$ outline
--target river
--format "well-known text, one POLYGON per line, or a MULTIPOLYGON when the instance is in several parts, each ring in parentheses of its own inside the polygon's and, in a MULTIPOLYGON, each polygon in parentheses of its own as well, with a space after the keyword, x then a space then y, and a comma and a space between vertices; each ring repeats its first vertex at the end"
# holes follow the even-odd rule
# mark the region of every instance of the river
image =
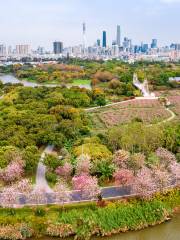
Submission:
MULTIPOLYGON (((41 86, 52 87, 63 86, 60 84, 39 84, 34 82, 30 82, 25 80, 20 80, 14 76, 9 74, 3 75, 4 74, 0 74, 0 80, 4 83, 2 84, 10 83, 15 84, 20 83, 24 85, 26 87, 36 87, 41 86)), ((91 88, 90 84, 86 84, 84 85, 77 85, 78 87, 82 88, 91 89, 91 88)), ((71 84, 70 84, 65 85, 69 88, 76 85, 71 84)))

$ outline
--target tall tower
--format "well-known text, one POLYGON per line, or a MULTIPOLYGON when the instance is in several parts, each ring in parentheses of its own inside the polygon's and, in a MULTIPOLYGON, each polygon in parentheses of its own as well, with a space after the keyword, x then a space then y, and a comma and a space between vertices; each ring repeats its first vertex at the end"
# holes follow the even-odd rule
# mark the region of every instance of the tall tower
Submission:
POLYGON ((120 25, 117 25, 117 30, 116 43, 120 48, 121 45, 121 29, 120 25))
POLYGON ((107 46, 107 38, 106 31, 103 31, 103 43, 102 45, 105 49, 107 46))
POLYGON ((87 23, 83 22, 83 49, 87 48, 86 47, 86 24, 87 23))

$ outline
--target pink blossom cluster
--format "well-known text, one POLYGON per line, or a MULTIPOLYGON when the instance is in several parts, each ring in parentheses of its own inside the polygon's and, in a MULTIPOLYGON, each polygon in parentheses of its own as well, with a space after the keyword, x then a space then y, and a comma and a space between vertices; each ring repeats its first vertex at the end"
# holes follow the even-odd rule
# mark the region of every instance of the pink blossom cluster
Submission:
POLYGON ((115 183, 118 185, 128 185, 132 184, 134 179, 133 172, 131 170, 125 169, 121 169, 117 171, 116 171, 113 176, 115 179, 115 183))
POLYGON ((133 191, 136 195, 137 194, 142 197, 147 198, 151 196, 154 192, 156 189, 156 183, 154 179, 152 177, 152 173, 150 169, 146 167, 144 167, 140 170, 139 170, 135 178, 134 183, 132 186, 133 187, 133 191))
POLYGON ((77 176, 73 177, 72 181, 73 187, 74 190, 78 190, 81 191, 82 195, 83 196, 89 199, 91 199, 97 197, 100 193, 100 189, 98 185, 98 181, 96 177, 94 177, 86 175, 80 175, 82 176, 77 176))
POLYGON ((180 184, 180 163, 174 162, 172 162, 169 167, 169 168, 173 175, 173 179, 175 183, 175 184, 179 186, 180 184))
POLYGON ((128 151, 122 150, 120 150, 115 153, 113 161, 116 166, 122 168, 126 168, 127 166, 127 161, 129 160, 130 154, 128 151))
POLYGON ((174 154, 166 149, 161 147, 162 148, 158 148, 156 151, 156 154, 160 159, 162 162, 163 164, 163 160, 166 164, 173 162, 173 161, 176 162, 176 158, 174 154))
POLYGON ((84 154, 80 155, 77 159, 76 174, 77 175, 88 175, 90 174, 90 170, 92 166, 91 161, 90 163, 90 158, 87 154, 84 154))
POLYGON ((56 174, 67 179, 71 176, 73 169, 72 165, 69 163, 65 163, 64 166, 61 166, 59 167, 55 170, 56 174))
POLYGON ((28 179, 22 179, 22 180, 18 182, 15 186, 15 191, 16 191, 23 194, 27 194, 31 193, 33 189, 32 188, 32 184, 30 180, 28 179))
POLYGON ((6 168, 1 170, 0 173, 0 180, 2 180, 8 183, 14 182, 15 181, 21 178, 24 173, 24 162, 20 160, 19 161, 15 161, 10 163, 6 168))
POLYGON ((18 203, 18 195, 13 186, 7 188, 5 188, 1 194, 0 205, 3 207, 13 207, 13 205, 18 203))

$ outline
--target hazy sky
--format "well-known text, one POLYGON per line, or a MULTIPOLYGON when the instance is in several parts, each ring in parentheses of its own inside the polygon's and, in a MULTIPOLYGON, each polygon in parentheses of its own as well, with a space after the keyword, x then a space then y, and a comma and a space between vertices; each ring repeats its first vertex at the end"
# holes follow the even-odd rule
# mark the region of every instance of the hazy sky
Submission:
POLYGON ((126 36, 133 39, 133 43, 150 42, 152 38, 158 38, 159 44, 168 44, 172 42, 180 42, 180 0, 0 0, 0 43, 6 43, 9 45, 13 45, 21 43, 26 43, 30 44, 35 48, 40 45, 50 49, 53 41, 58 40, 63 41, 65 46, 78 44, 82 42, 82 22, 85 21, 87 25, 87 38, 89 44, 93 44, 97 38, 102 38, 102 30, 107 30, 108 45, 115 38, 116 30, 116 25, 120 23, 122 30, 122 37, 126 36))

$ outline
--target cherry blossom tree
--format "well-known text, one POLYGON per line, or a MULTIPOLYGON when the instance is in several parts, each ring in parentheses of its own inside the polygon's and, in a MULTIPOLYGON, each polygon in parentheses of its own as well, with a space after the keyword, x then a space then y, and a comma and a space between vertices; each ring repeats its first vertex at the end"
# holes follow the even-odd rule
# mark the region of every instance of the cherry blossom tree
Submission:
POLYGON ((139 170, 134 180, 134 184, 132 185, 132 189, 134 193, 142 197, 143 198, 147 198, 151 197, 154 192, 155 190, 156 192, 156 184, 152 176, 152 173, 150 169, 146 167, 144 167, 140 170, 139 170))
POLYGON ((180 185, 180 163, 174 162, 172 162, 169 167, 169 169, 171 172, 173 177, 172 178, 172 184, 174 184, 178 186, 180 185))
POLYGON ((0 180, 3 180, 4 182, 11 183, 21 178, 24 173, 24 165, 25 165, 23 161, 21 160, 17 160, 19 161, 11 162, 4 170, 3 168, 0 172, 0 180))
POLYGON ((16 204, 18 203, 18 195, 13 186, 9 187, 8 187, 3 190, 1 194, 0 205, 3 207, 12 207, 16 204))
POLYGON ((113 176, 115 179, 116 186, 117 185, 121 185, 126 186, 124 185, 129 185, 133 182, 134 178, 133 173, 131 170, 125 169, 121 169, 117 171, 116 171, 113 176))
POLYGON ((164 167, 154 167, 153 170, 152 175, 156 184, 156 187, 158 191, 163 192, 164 190, 165 189, 171 185, 172 175, 171 173, 167 171, 164 167))
POLYGON ((130 153, 128 151, 122 150, 120 150, 116 152, 114 156, 113 161, 116 166, 120 168, 127 168, 127 164, 130 157, 130 153))
POLYGON ((94 177, 86 175, 80 175, 82 176, 77 176, 73 177, 72 182, 74 191, 75 190, 77 190, 81 192, 83 198, 92 199, 97 197, 100 193, 100 189, 98 185, 98 181, 96 177, 94 177))
POLYGON ((80 155, 77 159, 76 174, 76 175, 80 176, 78 175, 84 175, 82 174, 89 175, 90 171, 92 167, 92 164, 91 164, 89 155, 85 154, 80 155))
POLYGON ((161 147, 162 148, 158 148, 156 151, 156 154, 159 158, 160 159, 160 163, 164 165, 165 167, 169 167, 167 166, 173 162, 176 162, 176 158, 175 155, 166 149, 161 147))
POLYGON ((61 166, 59 167, 55 170, 56 174, 60 176, 65 178, 66 179, 70 178, 71 174, 72 174, 73 168, 71 164, 67 162, 67 163, 64 164, 64 166, 61 166))
POLYGON ((18 192, 26 195, 32 192, 32 190, 33 190, 31 181, 28 179, 22 179, 22 180, 18 182, 15 186, 15 190, 18 192))

